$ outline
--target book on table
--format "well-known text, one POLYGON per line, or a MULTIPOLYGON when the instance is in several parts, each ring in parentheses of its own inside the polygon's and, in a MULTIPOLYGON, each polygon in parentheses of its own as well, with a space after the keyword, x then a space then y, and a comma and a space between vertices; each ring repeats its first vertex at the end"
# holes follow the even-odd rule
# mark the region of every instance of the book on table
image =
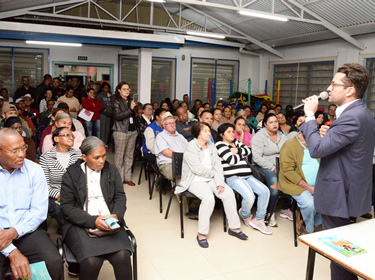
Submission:
POLYGON ((362 254, 367 252, 368 251, 364 249, 340 237, 336 235, 328 237, 319 237, 318 240, 323 243, 335 250, 348 257, 354 256, 355 255, 362 254))

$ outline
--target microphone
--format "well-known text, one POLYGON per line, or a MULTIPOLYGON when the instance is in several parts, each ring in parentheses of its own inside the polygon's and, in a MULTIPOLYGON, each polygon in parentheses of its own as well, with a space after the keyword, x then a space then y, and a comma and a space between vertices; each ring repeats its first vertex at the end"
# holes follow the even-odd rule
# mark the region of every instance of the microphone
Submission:
MULTIPOLYGON (((327 91, 324 91, 320 93, 318 97, 319 100, 324 100, 328 98, 329 96, 327 91)), ((293 110, 296 110, 301 108, 304 107, 304 103, 302 103, 298 105, 293 108, 293 110)))

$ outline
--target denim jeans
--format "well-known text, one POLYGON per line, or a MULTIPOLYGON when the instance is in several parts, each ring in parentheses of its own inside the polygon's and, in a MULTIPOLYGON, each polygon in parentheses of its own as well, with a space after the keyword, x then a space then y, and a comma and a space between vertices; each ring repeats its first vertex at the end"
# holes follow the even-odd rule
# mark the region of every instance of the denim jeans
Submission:
POLYGON ((100 120, 94 120, 96 121, 91 120, 90 122, 85 121, 87 128, 87 136, 95 136, 99 138, 100 136, 100 120))
POLYGON ((301 193, 301 195, 292 195, 292 196, 297 202, 297 204, 300 208, 301 213, 304 221, 306 225, 306 230, 311 234, 314 230, 314 226, 319 226, 322 222, 320 213, 315 212, 314 201, 314 196, 308 191, 306 190, 301 193))
POLYGON ((255 197, 254 193, 258 194, 257 205, 257 209, 255 218, 258 220, 264 220, 266 215, 266 208, 268 204, 269 200, 270 194, 268 187, 256 179, 254 176, 250 175, 250 176, 243 177, 233 176, 226 179, 226 183, 233 189, 239 193, 242 197, 241 208, 241 215, 245 220, 251 216, 251 209, 254 203, 255 197))
POLYGON ((278 183, 278 180, 277 175, 274 171, 266 169, 264 169, 258 166, 254 166, 257 170, 261 172, 265 175, 268 185, 268 187, 270 191, 270 197, 267 209, 267 213, 273 213, 276 204, 280 194, 280 190, 271 188, 271 186, 278 183))

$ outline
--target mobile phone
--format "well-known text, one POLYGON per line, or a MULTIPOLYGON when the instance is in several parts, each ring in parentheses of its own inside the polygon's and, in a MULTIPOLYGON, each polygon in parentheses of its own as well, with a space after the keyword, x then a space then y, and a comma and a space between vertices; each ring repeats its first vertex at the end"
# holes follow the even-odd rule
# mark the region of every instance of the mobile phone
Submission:
POLYGON ((138 103, 139 97, 138 99, 138 94, 134 94, 133 97, 134 102, 137 103, 138 103))

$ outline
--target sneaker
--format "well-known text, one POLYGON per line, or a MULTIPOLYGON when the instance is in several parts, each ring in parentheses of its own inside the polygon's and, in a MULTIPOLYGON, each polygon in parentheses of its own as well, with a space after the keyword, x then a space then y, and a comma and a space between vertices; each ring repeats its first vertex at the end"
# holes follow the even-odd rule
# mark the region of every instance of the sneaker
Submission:
POLYGON ((275 217, 275 212, 273 212, 269 220, 268 226, 273 227, 278 227, 275 217))
POLYGON ((290 219, 288 220, 293 221, 293 214, 291 210, 289 209, 281 209, 280 216, 281 218, 290 219))
POLYGON ((253 228, 258 230, 263 233, 268 235, 272 234, 272 231, 266 226, 264 221, 262 220, 252 219, 250 222, 250 226, 253 228))
POLYGON ((249 223, 249 220, 250 220, 252 216, 250 216, 250 219, 247 219, 243 218, 241 214, 241 207, 238 212, 239 212, 239 215, 243 220, 246 226, 251 227, 249 223))

